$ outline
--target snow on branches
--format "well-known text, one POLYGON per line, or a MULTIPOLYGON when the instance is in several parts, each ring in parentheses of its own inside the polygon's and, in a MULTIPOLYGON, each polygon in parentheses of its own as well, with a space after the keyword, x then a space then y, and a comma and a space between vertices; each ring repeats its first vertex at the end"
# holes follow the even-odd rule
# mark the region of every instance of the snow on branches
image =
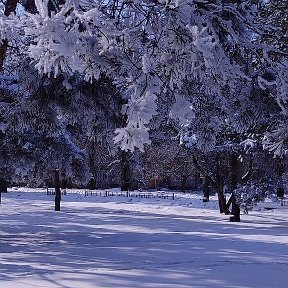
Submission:
POLYGON ((144 149, 144 144, 149 143, 149 122, 156 113, 157 98, 168 93, 173 95, 175 102, 172 111, 173 118, 185 122, 180 130, 182 139, 188 139, 184 128, 189 126, 185 121, 191 121, 200 115, 209 119, 197 122, 201 131, 191 131, 191 124, 189 132, 199 148, 204 147, 211 149, 216 145, 217 136, 226 125, 235 121, 235 112, 244 111, 247 102, 254 105, 250 93, 242 94, 243 87, 254 87, 258 76, 268 69, 272 69, 276 79, 277 87, 260 82, 259 89, 273 91, 275 100, 281 105, 286 102, 287 92, 287 65, 283 65, 282 58, 274 56, 279 52, 272 43, 265 43, 263 35, 275 31, 271 23, 265 26, 265 21, 259 21, 261 5, 257 5, 257 1, 203 0, 131 0, 86 1, 68 0, 63 4, 50 11, 46 0, 35 0, 37 13, 24 13, 17 18, 17 24, 14 15, 8 17, 0 16, 0 38, 9 39, 17 34, 25 45, 27 54, 40 72, 55 76, 61 73, 81 73, 88 82, 98 79, 102 72, 112 78, 121 91, 124 99, 129 103, 121 109, 127 116, 126 126, 116 130, 115 142, 125 150, 144 149), (215 104, 210 111, 208 105, 204 105, 208 111, 202 113, 203 106, 192 104, 199 101, 195 95, 187 94, 182 98, 188 82, 201 86, 197 94, 205 98, 204 103, 215 104), (193 110, 186 109, 191 106, 193 110))

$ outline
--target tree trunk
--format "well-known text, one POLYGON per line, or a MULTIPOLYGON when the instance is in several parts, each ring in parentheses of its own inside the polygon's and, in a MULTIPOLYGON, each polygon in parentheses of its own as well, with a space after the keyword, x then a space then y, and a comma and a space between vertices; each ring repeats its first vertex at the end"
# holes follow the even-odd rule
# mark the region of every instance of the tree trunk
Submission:
POLYGON ((220 213, 225 213, 225 215, 231 214, 230 213, 230 212, 228 208, 227 208, 225 195, 224 195, 223 191, 216 181, 211 178, 211 177, 203 168, 198 162, 195 156, 192 153, 192 159, 194 166, 200 173, 202 175, 206 178, 213 187, 217 193, 218 197, 220 213))
POLYGON ((0 205, 2 201, 2 193, 7 192, 7 187, 5 179, 1 178, 0 179, 0 205))
POLYGON ((96 188, 96 183, 95 178, 91 178, 89 181, 88 185, 88 189, 91 190, 95 190, 96 188))
POLYGON ((59 171, 57 168, 55 171, 55 211, 60 211, 61 195, 60 180, 59 171))
POLYGON ((5 179, 1 177, 0 178, 0 204, 2 201, 2 193, 7 193, 7 183, 5 179))
POLYGON ((183 192, 185 192, 187 188, 188 180, 190 176, 190 174, 182 176, 181 183, 180 191, 181 190, 183 192))
POLYGON ((220 213, 230 214, 229 208, 226 203, 226 197, 224 193, 223 185, 220 173, 220 171, 219 156, 217 156, 216 162, 216 166, 215 181, 217 186, 221 191, 222 192, 220 196, 218 193, 218 202, 220 213))
POLYGON ((232 205, 231 214, 234 216, 230 217, 230 219, 231 222, 240 222, 240 208, 236 201, 236 197, 235 196, 234 191, 237 187, 237 160, 238 156, 237 153, 232 153, 230 157, 230 174, 230 187, 232 195, 231 196, 231 201, 232 205))
POLYGON ((276 194, 279 199, 283 198, 285 194, 285 191, 283 186, 283 182, 282 178, 285 171, 285 167, 283 161, 280 159, 278 159, 278 162, 276 168, 276 174, 278 179, 277 183, 276 194))
POLYGON ((209 202, 210 191, 209 182, 206 176, 204 179, 203 195, 204 196, 203 198, 203 202, 209 202))
POLYGON ((126 151, 121 150, 120 152, 121 164, 121 191, 129 191, 131 188, 131 170, 130 163, 131 153, 126 151))
POLYGON ((223 192, 222 193, 218 193, 218 201, 219 205, 220 213, 224 213, 225 215, 229 215, 230 213, 230 211, 227 206, 226 202, 226 198, 223 192))

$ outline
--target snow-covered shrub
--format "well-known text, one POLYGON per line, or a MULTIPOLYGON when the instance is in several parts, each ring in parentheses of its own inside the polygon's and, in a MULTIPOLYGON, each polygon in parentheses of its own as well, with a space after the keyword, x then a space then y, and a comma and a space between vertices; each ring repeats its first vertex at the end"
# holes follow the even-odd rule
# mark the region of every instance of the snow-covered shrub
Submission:
POLYGON ((273 185, 268 181, 260 181, 258 182, 248 182, 247 184, 240 187, 234 191, 234 192, 236 196, 236 200, 242 210, 243 210, 245 214, 254 209, 252 208, 257 205, 257 203, 263 201, 268 198, 272 201, 276 201, 275 194, 275 185, 273 185))

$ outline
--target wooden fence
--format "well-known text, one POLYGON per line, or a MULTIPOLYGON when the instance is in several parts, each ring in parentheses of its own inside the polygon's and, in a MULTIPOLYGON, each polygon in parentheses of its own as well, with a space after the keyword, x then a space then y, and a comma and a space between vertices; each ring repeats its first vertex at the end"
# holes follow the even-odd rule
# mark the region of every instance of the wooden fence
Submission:
MULTIPOLYGON (((62 195, 66 195, 67 193, 72 194, 81 194, 85 196, 86 197, 98 196, 103 197, 116 197, 114 196, 120 197, 133 198, 156 199, 154 198, 163 199, 168 199, 175 200, 175 195, 174 193, 156 192, 146 192, 120 191, 116 192, 110 191, 88 190, 74 190, 70 191, 64 190, 62 188, 61 193, 62 195)), ((47 195, 55 195, 55 189, 53 188, 47 188, 47 192, 46 190, 47 195)))
POLYGON ((164 199, 170 199, 175 200, 175 195, 174 193, 154 192, 137 192, 123 191, 119 192, 105 191, 101 191, 85 190, 84 197, 94 196, 109 197, 113 197, 118 196, 116 197, 136 198, 142 198, 151 199, 155 198, 164 199))
MULTIPOLYGON (((48 195, 55 195, 56 193, 54 188, 47 188, 46 193, 48 195)), ((62 195, 66 195, 67 193, 65 189, 62 189, 61 192, 62 195)))

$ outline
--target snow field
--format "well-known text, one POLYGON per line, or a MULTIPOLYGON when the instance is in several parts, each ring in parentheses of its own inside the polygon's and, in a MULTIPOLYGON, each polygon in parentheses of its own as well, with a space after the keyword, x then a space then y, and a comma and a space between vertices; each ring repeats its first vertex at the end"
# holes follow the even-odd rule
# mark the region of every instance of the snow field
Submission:
POLYGON ((0 209, 0 288, 9 288, 45 287, 54 288, 102 288, 106 287, 145 288, 171 287, 176 288, 214 288, 218 287, 241 288, 286 288, 288 284, 288 209, 276 209, 272 211, 255 211, 248 215, 242 215, 242 223, 229 223, 227 216, 219 214, 215 197, 208 203, 201 203, 201 196, 188 194, 184 198, 177 194, 175 200, 167 199, 141 199, 117 197, 86 197, 76 192, 62 196, 62 212, 54 212, 54 196, 45 194, 45 190, 38 192, 20 189, 2 195, 2 202, 0 209))

